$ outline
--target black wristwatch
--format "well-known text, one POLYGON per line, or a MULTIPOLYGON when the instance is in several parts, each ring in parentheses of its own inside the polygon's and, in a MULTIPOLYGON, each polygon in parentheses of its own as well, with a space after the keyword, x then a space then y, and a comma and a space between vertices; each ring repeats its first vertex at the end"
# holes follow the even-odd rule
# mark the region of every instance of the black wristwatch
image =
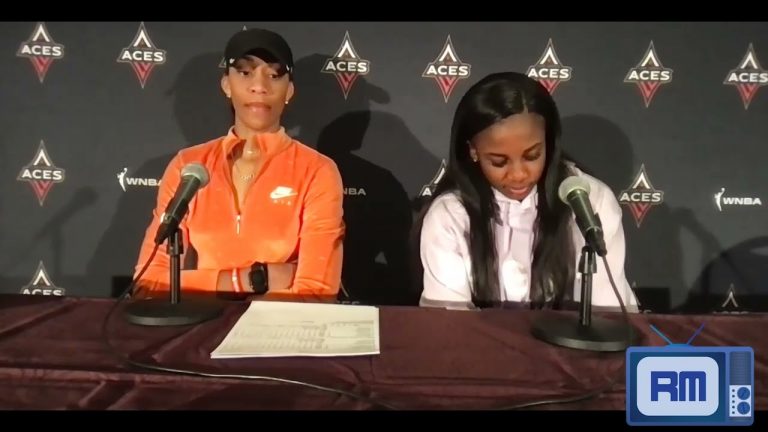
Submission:
POLYGON ((267 264, 257 262, 252 265, 250 271, 249 276, 251 287, 256 294, 264 294, 269 291, 268 280, 268 269, 267 264))

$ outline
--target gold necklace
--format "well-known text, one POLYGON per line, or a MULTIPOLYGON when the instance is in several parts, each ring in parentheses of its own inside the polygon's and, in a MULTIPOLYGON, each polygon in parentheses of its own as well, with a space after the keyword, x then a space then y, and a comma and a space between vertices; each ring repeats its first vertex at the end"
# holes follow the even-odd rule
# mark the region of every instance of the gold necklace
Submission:
MULTIPOLYGON (((244 175, 239 173, 237 174, 238 178, 239 178, 244 181, 249 181, 253 178, 255 174, 254 172, 250 172, 250 173, 244 175)), ((237 171, 241 171, 240 167, 235 162, 235 167, 237 171)))

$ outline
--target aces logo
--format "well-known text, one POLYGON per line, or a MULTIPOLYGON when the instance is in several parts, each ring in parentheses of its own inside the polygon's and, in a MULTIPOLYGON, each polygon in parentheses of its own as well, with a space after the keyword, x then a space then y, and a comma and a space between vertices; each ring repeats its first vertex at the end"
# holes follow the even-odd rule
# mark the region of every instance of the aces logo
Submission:
POLYGON ((370 70, 370 62, 360 57, 354 47, 347 30, 340 46, 334 56, 326 60, 321 72, 332 74, 336 77, 346 100, 355 82, 359 76, 368 74, 370 70))
POLYGON ((625 77, 624 82, 629 83, 636 84, 643 98, 646 108, 649 106, 654 96, 661 85, 670 83, 672 80, 673 69, 664 67, 660 61, 654 47, 653 41, 651 41, 649 46, 641 61, 633 68, 631 68, 625 77))
POLYGON ((28 182, 32 188, 39 202, 42 207, 46 198, 52 187, 56 183, 62 183, 65 179, 65 170, 57 167, 53 164, 42 139, 36 154, 29 165, 22 168, 17 178, 18 181, 28 182))
POLYGON ((629 207, 634 218, 637 226, 639 228, 651 207, 662 203, 664 192, 660 190, 656 190, 649 181, 643 164, 640 170, 629 188, 621 192, 618 200, 621 205, 625 205, 629 207))
POLYGON ((728 291, 725 297, 725 299, 720 306, 720 308, 728 312, 738 311, 740 308, 739 304, 736 299, 736 295, 735 288, 732 282, 729 287, 728 291))
POLYGON ((62 59, 64 56, 64 45, 55 42, 48 31, 44 23, 41 22, 36 25, 29 40, 21 43, 16 55, 19 57, 24 57, 30 60, 38 76, 40 82, 42 84, 50 67, 54 60, 62 59))
POLYGON ((127 63, 131 65, 137 77, 142 88, 144 88, 155 66, 164 64, 166 60, 166 51, 158 48, 151 40, 143 22, 142 22, 130 46, 123 48, 117 60, 118 63, 127 63))
POLYGON ((419 197, 433 196, 434 193, 437 186, 446 173, 447 167, 446 161, 443 159, 436 173, 430 182, 424 185, 419 193, 419 197))
POLYGON ((527 73, 528 77, 538 80, 552 95, 561 82, 570 81, 572 74, 572 68, 568 66, 563 65, 559 59, 555 51, 552 39, 549 39, 546 47, 542 55, 539 59, 536 64, 529 66, 527 73))
POLYGON ((29 284, 25 286, 20 290, 20 294, 32 295, 59 296, 65 295, 65 291, 64 289, 53 284, 41 260, 32 279, 29 284))
POLYGON ((434 78, 434 79, 442 93, 446 103, 460 79, 465 79, 470 77, 471 69, 471 65, 467 63, 463 63, 458 56, 449 35, 442 49, 434 61, 428 64, 422 75, 423 78, 434 78))
POLYGON ((753 45, 750 43, 747 52, 739 63, 737 68, 729 71, 723 84, 735 86, 740 94, 745 110, 748 108, 752 100, 760 87, 768 84, 768 71, 761 68, 754 51, 753 45))

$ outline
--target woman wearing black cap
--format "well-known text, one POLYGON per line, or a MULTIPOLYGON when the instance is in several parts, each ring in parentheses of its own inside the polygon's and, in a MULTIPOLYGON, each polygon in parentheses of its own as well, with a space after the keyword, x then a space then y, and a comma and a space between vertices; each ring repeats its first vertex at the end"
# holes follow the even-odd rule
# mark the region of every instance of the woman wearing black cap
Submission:
MULTIPOLYGON (((282 113, 294 94, 292 51, 285 40, 276 33, 261 28, 239 31, 228 42, 225 49, 226 69, 221 79, 221 88, 232 104, 235 120, 227 135, 180 151, 172 161, 163 176, 153 219, 146 233, 136 270, 141 270, 154 248, 154 235, 161 221, 161 215, 175 192, 183 167, 194 162, 202 164, 209 172, 210 182, 196 194, 181 225, 185 248, 195 250, 197 258, 196 268, 182 271, 181 286, 183 290, 236 292, 244 295, 265 294, 274 297, 296 298, 302 296, 334 300, 340 287, 344 226, 342 213, 343 187, 337 167, 331 159, 288 136, 281 124, 282 113)), ((139 284, 139 289, 150 293, 169 289, 169 257, 161 247, 139 284)))

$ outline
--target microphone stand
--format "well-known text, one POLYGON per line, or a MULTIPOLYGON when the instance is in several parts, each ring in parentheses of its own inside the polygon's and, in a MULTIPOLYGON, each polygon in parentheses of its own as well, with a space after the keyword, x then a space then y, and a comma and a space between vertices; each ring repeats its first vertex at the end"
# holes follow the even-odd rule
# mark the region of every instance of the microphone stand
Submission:
POLYGON ((584 350, 605 352, 614 351, 623 351, 628 347, 634 337, 631 327, 625 323, 598 317, 592 317, 591 309, 592 289, 592 276, 597 270, 596 254, 593 248, 587 244, 582 249, 581 256, 578 267, 581 274, 581 304, 578 321, 571 315, 559 315, 543 317, 533 323, 532 333, 536 338, 555 345, 584 350))
POLYGON ((195 324, 210 320, 219 316, 223 310, 223 306, 220 302, 200 299, 181 299, 181 256, 183 252, 183 242, 180 229, 176 226, 169 235, 167 246, 167 251, 170 258, 170 301, 163 299, 151 299, 141 300, 127 305, 124 313, 127 320, 134 324, 148 326, 178 326, 195 324))

